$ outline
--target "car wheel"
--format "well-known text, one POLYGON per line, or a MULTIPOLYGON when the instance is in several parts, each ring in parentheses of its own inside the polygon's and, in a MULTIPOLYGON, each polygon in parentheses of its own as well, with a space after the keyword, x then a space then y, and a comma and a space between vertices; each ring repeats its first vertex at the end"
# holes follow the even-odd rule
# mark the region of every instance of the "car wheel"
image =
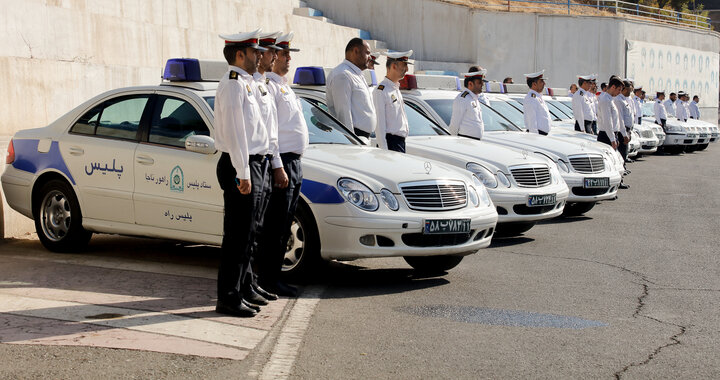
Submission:
POLYGON ((301 202, 298 205, 295 216, 290 228, 291 232, 287 244, 282 269, 285 276, 294 277, 298 277, 313 271, 323 262, 320 255, 320 243, 318 231, 314 218, 308 206, 301 202))
POLYGON ((71 252, 79 250, 86 246, 93 234, 82 227, 82 216, 78 200, 69 184, 61 180, 52 180, 44 184, 41 188, 34 207, 34 219, 36 231, 41 242, 48 250, 55 252, 71 252))
POLYGON ((579 216, 584 214, 589 211, 595 206, 596 202, 582 202, 578 203, 566 203, 562 216, 579 216))
POLYGON ((511 223, 501 223, 497 224, 496 228, 495 237, 511 237, 520 235, 529 230, 537 223, 535 222, 515 222, 511 223))
POLYGON ((457 266, 465 256, 441 255, 443 256, 405 256, 404 259, 407 263, 417 271, 430 274, 440 274, 457 266))

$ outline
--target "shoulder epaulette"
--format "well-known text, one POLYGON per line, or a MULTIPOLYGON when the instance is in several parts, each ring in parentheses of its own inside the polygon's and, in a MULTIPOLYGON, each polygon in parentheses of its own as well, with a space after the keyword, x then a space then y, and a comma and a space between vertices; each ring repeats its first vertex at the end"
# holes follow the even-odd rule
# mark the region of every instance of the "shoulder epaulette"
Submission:
POLYGON ((265 81, 266 85, 269 84, 270 80, 270 78, 266 78, 265 81))
POLYGON ((535 93, 531 93, 531 97, 535 98, 536 97, 535 93))
POLYGON ((580 95, 583 96, 584 96, 584 94, 582 90, 580 90, 580 95))
POLYGON ((231 70, 229 75, 229 79, 237 80, 239 73, 235 71, 231 70))
POLYGON ((382 91, 383 89, 384 91, 385 86, 383 85, 378 85, 377 89, 382 91))
POLYGON ((465 98, 469 93, 468 91, 464 91, 461 95, 461 97, 465 98))

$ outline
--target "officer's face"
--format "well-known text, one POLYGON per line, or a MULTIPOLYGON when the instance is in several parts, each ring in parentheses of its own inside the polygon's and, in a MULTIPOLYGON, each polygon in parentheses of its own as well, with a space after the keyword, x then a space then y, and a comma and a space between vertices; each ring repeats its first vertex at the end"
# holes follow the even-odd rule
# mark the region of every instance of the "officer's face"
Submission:
POLYGON ((371 51, 368 43, 364 41, 362 46, 354 48, 355 58, 356 62, 353 62, 356 66, 362 70, 368 69, 368 62, 370 58, 371 51))
POLYGON ((244 69, 247 73, 252 74, 256 72, 259 61, 261 57, 258 50, 254 48, 249 47, 242 50, 238 51, 238 59, 241 64, 239 66, 244 69))
POLYGON ((678 98, 677 97, 676 95, 670 95, 670 100, 674 101, 678 98))
POLYGON ((284 50, 277 53, 277 58, 273 66, 273 71, 281 75, 285 75, 289 72, 291 57, 290 50, 284 50))
POLYGON ((477 79, 472 79, 468 84, 468 89, 474 93, 474 94, 478 94, 482 93, 483 89, 483 84, 484 84, 482 79, 479 79, 475 78, 477 79))
POLYGON ((269 49, 269 50, 261 53, 261 57, 259 66, 263 72, 270 71, 272 70, 273 65, 276 61, 278 53, 276 49, 269 49))

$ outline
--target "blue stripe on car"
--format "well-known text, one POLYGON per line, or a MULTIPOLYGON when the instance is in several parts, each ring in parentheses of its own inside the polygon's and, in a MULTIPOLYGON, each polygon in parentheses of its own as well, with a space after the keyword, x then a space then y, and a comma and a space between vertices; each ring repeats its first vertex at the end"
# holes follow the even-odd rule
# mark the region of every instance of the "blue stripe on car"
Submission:
POLYGON ((59 145, 57 141, 53 141, 49 151, 45 153, 38 152, 38 148, 39 140, 35 139, 15 139, 12 141, 15 152, 15 160, 13 163, 13 168, 35 174, 43 171, 47 169, 54 169, 59 171, 66 175, 74 186, 75 182, 70 172, 63 159, 59 149, 59 145))
POLYGON ((314 181, 307 179, 303 179, 301 187, 301 192, 311 203, 330 204, 336 204, 345 203, 344 199, 334 186, 319 182, 314 181))

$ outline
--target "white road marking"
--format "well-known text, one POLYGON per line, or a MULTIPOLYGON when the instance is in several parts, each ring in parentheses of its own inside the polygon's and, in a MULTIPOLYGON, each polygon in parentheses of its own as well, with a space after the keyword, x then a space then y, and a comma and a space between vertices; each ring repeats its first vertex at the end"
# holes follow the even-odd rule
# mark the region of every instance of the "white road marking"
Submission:
POLYGON ((298 354, 303 338, 315 309, 319 301, 324 288, 317 286, 307 287, 303 292, 302 297, 297 300, 278 337, 277 342, 272 352, 270 359, 263 369, 260 375, 260 380, 273 379, 287 379, 289 376, 298 354))

